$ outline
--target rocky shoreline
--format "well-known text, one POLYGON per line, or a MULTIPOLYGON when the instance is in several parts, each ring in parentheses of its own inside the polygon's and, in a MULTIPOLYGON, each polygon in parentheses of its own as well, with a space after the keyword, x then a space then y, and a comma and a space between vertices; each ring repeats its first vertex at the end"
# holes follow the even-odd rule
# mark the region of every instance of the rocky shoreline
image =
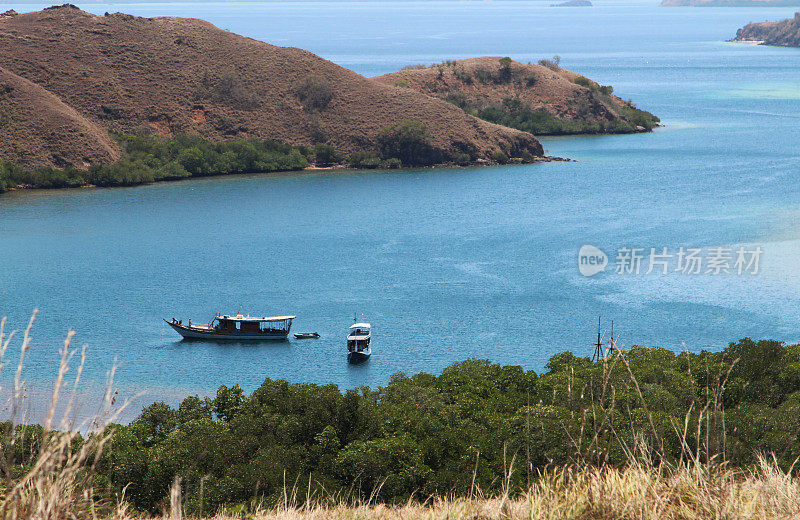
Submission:
POLYGON ((772 22, 751 23, 738 30, 736 36, 730 41, 737 42, 754 43, 762 45, 792 47, 800 47, 800 11, 793 18, 772 22))

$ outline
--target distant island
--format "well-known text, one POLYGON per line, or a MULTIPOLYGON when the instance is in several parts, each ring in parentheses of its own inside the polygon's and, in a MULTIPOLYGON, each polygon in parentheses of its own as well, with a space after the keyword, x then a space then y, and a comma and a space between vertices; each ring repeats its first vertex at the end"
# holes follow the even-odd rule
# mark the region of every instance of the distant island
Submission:
POLYGON ((551 4, 550 7, 590 7, 593 5, 590 0, 569 0, 559 3, 551 4))
POLYGON ((525 65, 507 58, 478 58, 414 67, 375 78, 367 78, 301 49, 275 46, 222 30, 203 20, 169 17, 145 18, 119 13, 96 16, 69 4, 24 14, 10 10, 0 15, 0 141, 0 192, 21 187, 117 186, 200 176, 296 170, 312 167, 396 168, 401 167, 527 163, 549 160, 535 135, 650 132, 658 123, 658 118, 613 95, 613 89, 561 68, 558 58, 525 65))
POLYGON ((452 103, 471 115, 495 123, 540 135, 623 133, 647 132, 658 126, 659 118, 650 113, 639 109, 630 101, 625 101, 613 95, 613 87, 601 85, 586 77, 560 67, 559 58, 544 59, 535 64, 516 62, 507 57, 483 57, 444 62, 436 65, 408 67, 400 71, 375 78, 377 81, 430 95, 452 103))
POLYGON ((687 6, 698 7, 789 7, 800 6, 800 0, 662 0, 661 7, 683 7, 687 6))
POLYGON ((98 17, 69 4, 24 14, 8 11, 0 16, 0 123, 14 131, 0 133, 0 190, 20 185, 50 187, 92 184, 117 185, 202 175, 299 169, 313 163, 319 166, 342 163, 390 167, 447 164, 486 164, 511 161, 530 162, 544 159, 541 143, 531 134, 478 121, 451 104, 412 91, 383 85, 300 49, 274 46, 220 29, 202 20, 170 17, 146 18, 117 13, 98 17), (141 151, 142 147, 152 151, 163 147, 170 153, 154 158, 141 151))
POLYGON ((771 22, 751 23, 738 30, 735 38, 730 41, 741 42, 750 42, 774 46, 800 47, 800 11, 793 18, 775 22, 771 22))

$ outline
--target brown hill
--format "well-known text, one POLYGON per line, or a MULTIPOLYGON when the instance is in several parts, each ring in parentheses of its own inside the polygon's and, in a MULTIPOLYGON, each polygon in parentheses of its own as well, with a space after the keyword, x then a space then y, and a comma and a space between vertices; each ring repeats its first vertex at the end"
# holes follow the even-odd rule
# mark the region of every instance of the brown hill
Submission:
POLYGON ((0 17, 0 66, 48 89, 92 121, 108 129, 127 132, 148 128, 165 135, 195 133, 214 140, 250 137, 267 138, 297 144, 328 142, 345 153, 375 147, 380 130, 403 120, 422 120, 434 145, 447 153, 468 149, 477 160, 500 150, 519 156, 525 151, 541 157, 542 147, 532 135, 480 121, 439 100, 406 89, 380 84, 300 49, 278 47, 230 33, 201 20, 178 18, 143 18, 122 14, 95 16, 68 5, 32 13, 0 17))
POLYGON ((736 37, 731 41, 750 42, 757 42, 765 45, 799 47, 800 45, 800 11, 793 18, 775 22, 771 22, 751 23, 738 30, 736 37))
POLYGON ((657 124, 658 118, 611 94, 612 88, 602 86, 578 74, 559 67, 557 63, 550 60, 542 60, 541 64, 526 64, 499 57, 482 57, 447 62, 427 67, 421 66, 411 67, 373 79, 384 84, 404 87, 450 101, 472 114, 519 128, 529 122, 532 127, 523 129, 539 134, 562 133, 605 133, 647 131, 657 124))
POLYGON ((0 159, 28 167, 51 166, 62 168, 68 166, 84 169, 95 162, 110 162, 120 157, 119 146, 111 139, 106 131, 88 120, 45 89, 0 67, 0 159))
POLYGON ((698 7, 779 7, 796 6, 800 5, 800 0, 662 0, 661 7, 683 7, 687 6, 698 7))

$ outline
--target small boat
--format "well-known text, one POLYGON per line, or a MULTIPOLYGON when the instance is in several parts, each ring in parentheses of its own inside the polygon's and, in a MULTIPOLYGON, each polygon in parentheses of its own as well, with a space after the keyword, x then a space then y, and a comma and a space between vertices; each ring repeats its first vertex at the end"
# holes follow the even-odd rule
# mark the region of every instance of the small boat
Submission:
POLYGON ((368 323, 356 323, 351 326, 347 337, 348 359, 349 363, 357 363, 365 361, 371 356, 371 325, 368 323))
POLYGON ((238 315, 216 315, 208 325, 195 325, 189 320, 188 324, 183 324, 181 319, 163 320, 185 339, 231 340, 257 341, 262 340, 285 340, 290 332, 292 321, 297 316, 252 317, 248 315, 236 314, 238 315))
POLYGON ((318 338, 320 337, 319 333, 313 332, 307 332, 305 333, 295 333, 294 336, 297 339, 309 339, 318 338))

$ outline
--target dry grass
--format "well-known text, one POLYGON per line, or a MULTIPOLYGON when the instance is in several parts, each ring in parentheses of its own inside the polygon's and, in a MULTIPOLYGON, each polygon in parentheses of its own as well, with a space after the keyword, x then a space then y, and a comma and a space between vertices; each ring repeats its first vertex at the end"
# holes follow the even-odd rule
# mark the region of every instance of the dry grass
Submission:
MULTIPOLYGON (((297 506, 258 511, 246 517, 259 520, 468 520, 508 519, 565 520, 621 520, 780 519, 800 519, 800 480, 787 476, 770 459, 762 458, 759 467, 748 474, 705 464, 674 469, 659 469, 640 464, 621 469, 559 468, 544 472, 528 492, 513 498, 506 496, 487 499, 446 499, 424 504, 412 503, 397 507, 382 505, 297 506)), ((239 518, 219 513, 214 519, 225 520, 239 518)))
MULTIPOLYGON (((80 351, 80 362, 72 381, 67 379, 71 361, 79 350, 70 348, 74 331, 68 333, 61 349, 61 358, 54 382, 50 405, 42 428, 30 427, 26 411, 27 389, 22 374, 31 339, 30 333, 37 314, 35 310, 22 336, 18 360, 11 390, 0 387, 1 394, 6 400, 2 407, 4 423, 0 429, 0 466, 5 481, 0 485, 0 518, 58 520, 72 518, 95 518, 99 511, 108 511, 95 498, 93 487, 94 467, 109 437, 106 429, 127 405, 117 406, 113 385, 114 367, 109 371, 106 393, 95 414, 84 421, 77 421, 73 411, 86 357, 86 345, 80 351), (61 397, 66 391, 70 394, 66 401, 61 397)), ((17 330, 6 334, 6 319, 0 320, 0 372, 7 364, 5 358, 10 344, 17 335, 17 330)), ((124 509, 117 507, 113 514, 124 514, 124 509)))

